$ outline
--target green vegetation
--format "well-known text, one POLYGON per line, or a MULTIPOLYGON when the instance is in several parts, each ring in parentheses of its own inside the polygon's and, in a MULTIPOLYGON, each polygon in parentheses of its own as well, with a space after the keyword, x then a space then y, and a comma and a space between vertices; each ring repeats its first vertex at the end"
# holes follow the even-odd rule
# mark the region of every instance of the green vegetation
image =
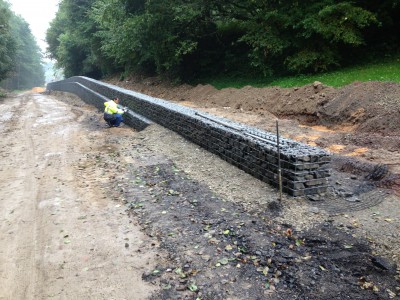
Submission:
POLYGON ((400 37, 400 0, 374 0, 321 0, 299 1, 254 0, 250 1, 230 0, 61 0, 58 12, 47 33, 47 40, 51 57, 58 61, 58 66, 63 68, 66 76, 83 75, 99 78, 114 73, 143 73, 150 76, 160 75, 179 81, 193 81, 201 78, 226 76, 261 78, 260 83, 272 78, 304 74, 319 74, 364 63, 385 53, 392 54, 399 51, 400 37))
POLYGON ((394 58, 390 60, 385 59, 384 61, 351 67, 341 69, 337 71, 328 72, 310 75, 300 75, 276 78, 270 77, 242 78, 244 77, 226 77, 220 76, 217 78, 204 78, 198 83, 208 83, 219 89, 230 87, 239 88, 249 85, 255 87, 266 87, 270 86, 291 87, 301 86, 312 83, 315 81, 319 81, 327 85, 335 87, 340 87, 351 83, 357 81, 363 82, 368 81, 388 81, 400 83, 400 58, 394 58))
POLYGON ((0 1, 0 26, 1 24, 0 31, 0 81, 6 78, 8 74, 12 71, 13 67, 14 57, 15 59, 16 42, 11 33, 8 29, 8 25, 12 16, 12 14, 9 8, 9 4, 1 0, 0 1))
POLYGON ((42 56, 39 48, 30 30, 28 23, 19 16, 15 15, 10 9, 10 3, 0 0, 0 82, 2 87, 10 90, 17 89, 29 89, 35 86, 42 86, 44 83, 44 71, 41 62, 42 56))

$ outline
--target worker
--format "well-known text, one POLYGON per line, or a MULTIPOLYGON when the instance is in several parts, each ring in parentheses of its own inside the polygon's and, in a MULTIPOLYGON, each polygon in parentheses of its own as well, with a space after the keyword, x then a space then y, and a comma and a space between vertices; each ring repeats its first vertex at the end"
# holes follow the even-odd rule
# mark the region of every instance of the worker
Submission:
POLYGON ((113 99, 106 102, 104 102, 105 107, 104 114, 104 119, 110 127, 119 127, 123 119, 122 114, 127 110, 120 107, 119 104, 120 101, 118 97, 113 97, 113 99))

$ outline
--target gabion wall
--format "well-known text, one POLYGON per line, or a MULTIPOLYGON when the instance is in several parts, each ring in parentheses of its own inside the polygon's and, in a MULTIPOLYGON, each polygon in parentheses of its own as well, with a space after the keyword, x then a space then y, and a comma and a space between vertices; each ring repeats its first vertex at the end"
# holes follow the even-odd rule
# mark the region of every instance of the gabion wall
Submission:
MULTIPOLYGON (((104 110, 104 102, 109 101, 109 99, 98 93, 77 82, 73 82, 59 81, 61 82, 47 84, 47 90, 54 90, 67 92, 74 93, 87 103, 88 103, 96 107, 100 110, 104 110), (54 89, 50 87, 54 85, 54 89)), ((131 110, 130 110, 124 114, 124 123, 138 130, 143 130, 153 122, 142 116, 137 114, 131 110)))
MULTIPOLYGON (((225 160, 257 178, 276 187, 278 186, 278 156, 276 135, 251 127, 205 113, 132 91, 84 77, 72 77, 65 80, 48 84, 47 89, 75 93, 88 103, 92 104, 102 110, 104 101, 116 96, 121 99, 121 104, 128 107, 137 117, 142 118, 143 124, 139 127, 131 125, 139 130, 150 124, 149 119, 180 134, 187 139, 218 155, 225 160)), ((329 153, 320 148, 311 146, 287 139, 280 138, 280 154, 283 191, 293 196, 298 196, 323 193, 327 190, 330 173, 329 164, 331 158, 329 153)))

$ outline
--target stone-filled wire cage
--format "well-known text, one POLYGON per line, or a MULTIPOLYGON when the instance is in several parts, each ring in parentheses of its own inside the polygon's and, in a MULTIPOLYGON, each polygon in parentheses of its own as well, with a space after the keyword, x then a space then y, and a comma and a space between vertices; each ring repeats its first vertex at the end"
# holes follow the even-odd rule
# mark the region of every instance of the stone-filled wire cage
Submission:
MULTIPOLYGON (((48 84, 47 89, 73 93, 102 111, 104 107, 104 102, 115 96, 119 97, 123 105, 130 109, 125 118, 127 124, 141 131, 153 122, 161 125, 176 132, 185 138, 195 143, 257 178, 275 187, 279 186, 278 173, 278 160, 277 135, 267 132, 226 119, 218 117, 160 99, 121 88, 85 77, 72 77, 68 79, 48 84)), ((288 139, 280 138, 280 161, 282 184, 282 190, 292 196, 319 194, 326 192, 329 186, 330 166, 331 155, 325 150, 288 139)))

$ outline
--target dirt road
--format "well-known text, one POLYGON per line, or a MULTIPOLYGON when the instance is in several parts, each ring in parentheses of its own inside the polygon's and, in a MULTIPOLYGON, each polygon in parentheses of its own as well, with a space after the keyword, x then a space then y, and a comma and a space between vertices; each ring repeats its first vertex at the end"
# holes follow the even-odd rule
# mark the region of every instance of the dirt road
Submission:
MULTIPOLYGON (((0 299, 146 299, 157 287, 141 280, 142 273, 153 266, 155 257, 151 240, 140 232, 139 227, 132 223, 120 202, 110 200, 107 196, 107 190, 102 188, 109 177, 91 171, 85 163, 85 157, 95 150, 93 146, 102 147, 112 132, 105 130, 91 132, 84 128, 80 123, 91 110, 65 104, 53 97, 30 93, 0 100, 1 161, 0 166, 0 299)), ((134 134, 129 128, 124 130, 134 134)))

